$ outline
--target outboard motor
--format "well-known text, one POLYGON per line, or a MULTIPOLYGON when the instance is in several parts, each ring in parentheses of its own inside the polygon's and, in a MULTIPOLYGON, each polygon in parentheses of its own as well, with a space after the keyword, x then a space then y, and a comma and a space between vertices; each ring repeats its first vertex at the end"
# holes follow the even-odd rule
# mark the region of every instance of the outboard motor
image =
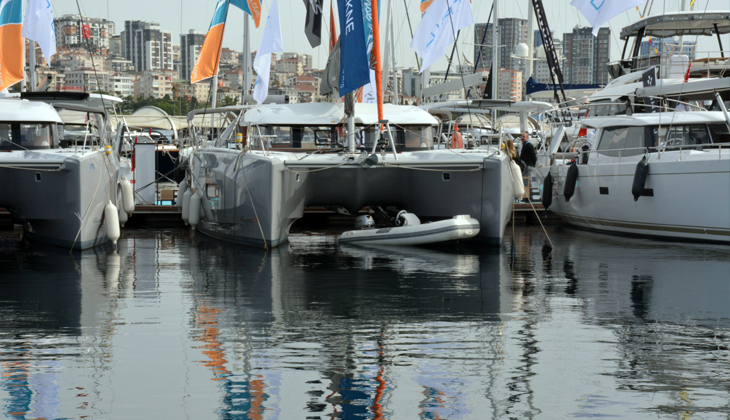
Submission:
POLYGON ((649 166, 645 155, 638 163, 636 168, 632 186, 632 193, 635 201, 638 201, 638 199, 644 192, 645 183, 648 176, 649 166))
POLYGON ((567 172, 565 184, 564 189, 564 193, 565 201, 569 202, 570 198, 574 195, 578 174, 578 167, 575 162, 572 162, 567 172))
POLYGON ((370 229, 374 227, 375 226, 375 222, 372 216, 370 215, 360 215, 356 217, 354 225, 355 229, 370 229))

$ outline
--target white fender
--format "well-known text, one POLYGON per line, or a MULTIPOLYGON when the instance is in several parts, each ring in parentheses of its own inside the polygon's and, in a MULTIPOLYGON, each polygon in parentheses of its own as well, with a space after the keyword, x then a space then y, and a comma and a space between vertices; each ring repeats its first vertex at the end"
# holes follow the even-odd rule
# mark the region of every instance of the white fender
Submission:
POLYGON ((119 220, 121 227, 124 227, 125 225, 128 220, 128 215, 126 211, 121 210, 121 211, 117 212, 119 213, 119 220))
POLYGON ((133 189, 132 185, 129 180, 128 181, 125 176, 120 183, 121 187, 122 195, 122 202, 123 208, 126 213, 131 216, 135 210, 135 202, 133 189))
POLYGON ((189 219, 189 214, 190 202, 192 194, 190 189, 186 189, 185 193, 183 195, 181 215, 185 225, 188 225, 189 219))
POLYGON ((525 190, 522 177, 522 173, 518 165, 512 160, 510 160, 510 167, 512 178, 514 193, 515 198, 520 199, 524 196, 525 190))
POLYGON ((201 201, 203 212, 203 220, 210 222, 214 221, 211 205, 209 200, 205 197, 201 197, 201 201))
POLYGON ((191 227, 195 228, 200 221, 200 217, 201 203, 202 196, 199 191, 192 195, 189 201, 188 220, 191 227))
POLYGON ((105 218, 105 222, 107 235, 115 246, 120 236, 120 226, 119 222, 118 209, 113 205, 111 201, 108 201, 104 212, 105 218))
POLYGON ((183 200, 185 192, 188 190, 188 185, 185 179, 179 184, 178 188, 176 204, 179 211, 182 211, 183 205, 183 200))

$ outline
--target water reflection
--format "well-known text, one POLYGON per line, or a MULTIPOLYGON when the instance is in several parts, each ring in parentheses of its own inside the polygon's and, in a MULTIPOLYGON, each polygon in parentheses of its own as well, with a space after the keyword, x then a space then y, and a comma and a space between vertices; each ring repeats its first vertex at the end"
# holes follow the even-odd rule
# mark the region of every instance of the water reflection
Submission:
POLYGON ((0 396, 6 418, 145 417, 248 419, 305 418, 418 418, 422 419, 557 418, 570 416, 681 417, 723 417, 728 413, 730 264, 726 247, 648 242, 561 229, 549 231, 556 248, 549 249, 541 231, 519 227, 500 249, 466 248, 369 248, 337 245, 332 235, 294 234, 288 246, 267 252, 211 240, 182 231, 132 232, 121 241, 118 254, 103 249, 74 253, 0 238, 0 341, 0 396))

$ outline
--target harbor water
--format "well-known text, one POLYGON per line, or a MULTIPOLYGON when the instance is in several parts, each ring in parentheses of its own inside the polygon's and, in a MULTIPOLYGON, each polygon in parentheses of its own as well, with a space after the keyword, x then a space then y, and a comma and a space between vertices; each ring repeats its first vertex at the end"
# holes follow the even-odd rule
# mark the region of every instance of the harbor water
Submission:
POLYGON ((502 247, 372 248, 338 245, 335 233, 298 230, 285 246, 267 251, 223 243, 183 229, 125 229, 116 254, 108 246, 77 253, 20 240, 20 230, 0 233, 0 408, 7 419, 507 419, 589 417, 672 419, 728 419, 730 413, 730 249, 726 246, 652 241, 618 237, 554 226, 547 229, 554 246, 551 250, 539 226, 511 226, 502 247))

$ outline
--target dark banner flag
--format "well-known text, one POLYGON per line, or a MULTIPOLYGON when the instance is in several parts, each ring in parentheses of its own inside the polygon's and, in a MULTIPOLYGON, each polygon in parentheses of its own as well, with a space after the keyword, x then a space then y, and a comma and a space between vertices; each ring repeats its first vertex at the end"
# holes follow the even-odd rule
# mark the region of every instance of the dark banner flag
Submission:
POLYGON ((343 96, 352 91, 370 83, 370 72, 365 38, 362 8, 362 0, 338 0, 340 28, 340 64, 339 95, 343 96))
MULTIPOLYGON (((544 8, 541 0, 532 0, 535 13, 535 17, 538 25, 546 54, 548 65, 551 71, 551 79, 553 72, 558 79, 558 84, 562 85, 564 81, 561 69, 560 69, 558 56, 556 51, 554 45, 544 8)), ((565 95, 563 92, 564 99, 565 101, 565 95)))
POLYGON ((321 36, 322 8, 323 0, 303 0, 306 8, 305 33, 312 48, 318 47, 321 43, 321 36))

